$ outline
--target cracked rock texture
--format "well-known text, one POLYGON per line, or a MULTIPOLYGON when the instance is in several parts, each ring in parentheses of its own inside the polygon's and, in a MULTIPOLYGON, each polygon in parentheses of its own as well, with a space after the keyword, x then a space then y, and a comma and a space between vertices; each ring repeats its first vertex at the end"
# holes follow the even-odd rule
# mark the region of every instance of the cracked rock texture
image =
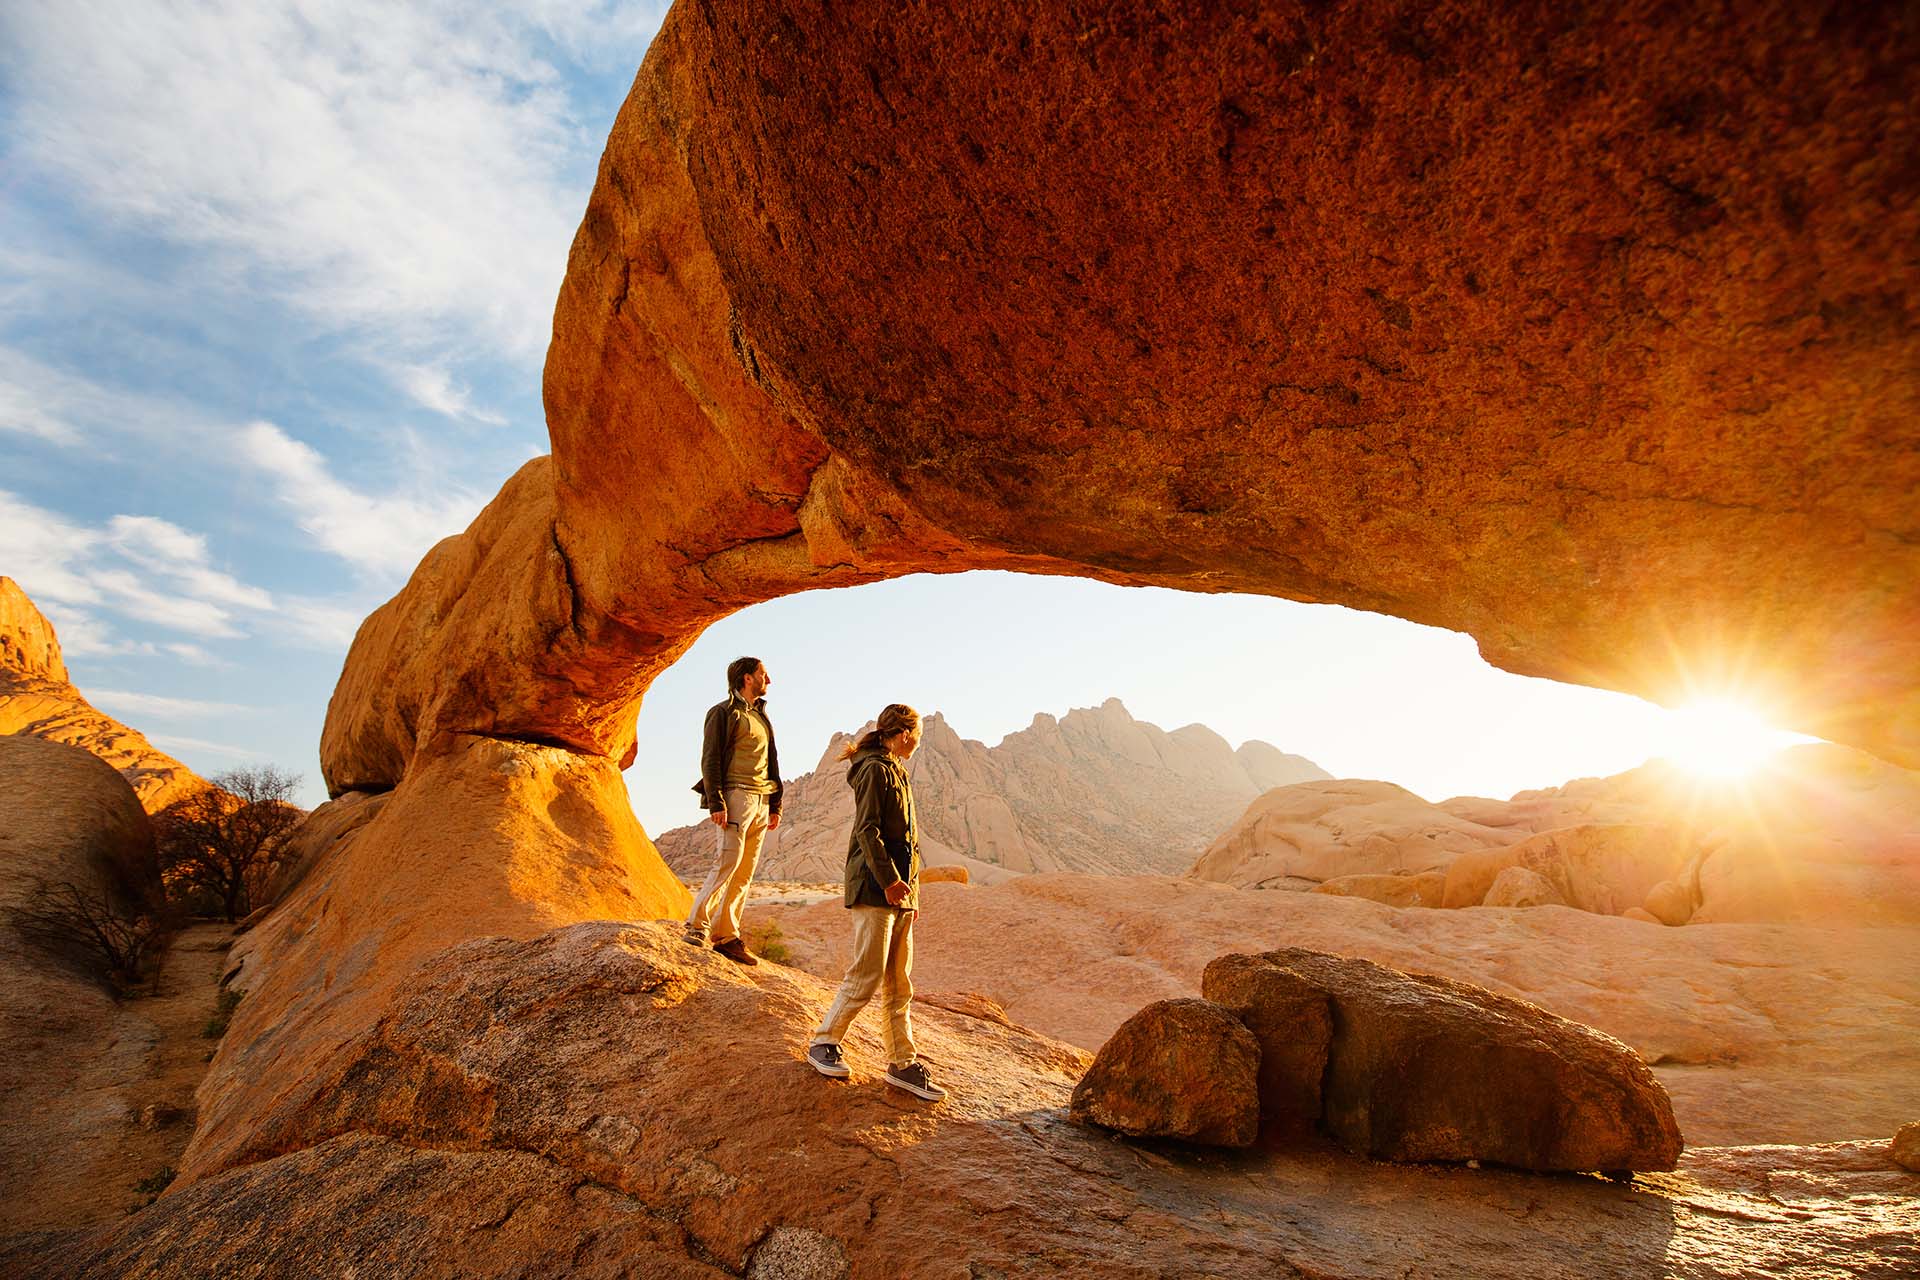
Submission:
POLYGON ((1328 1147, 1226 1154, 1115 1140, 1066 1121, 1065 1105, 1087 1055, 1039 1035, 928 1004, 918 1022, 923 1049, 955 1092, 935 1107, 882 1085, 874 1029, 859 1021, 848 1042, 853 1081, 823 1081, 799 1057, 831 985, 777 965, 746 971, 679 943, 671 926, 610 923, 571 926, 523 943, 492 939, 453 948, 420 969, 326 1076, 294 1082, 262 1113, 255 1139, 209 1175, 177 1184, 148 1209, 102 1228, 0 1240, 0 1270, 25 1278, 304 1274, 894 1277, 1084 1274, 1137 1279, 1185 1273, 1245 1277, 1450 1273, 1471 1256, 1476 1274, 1495 1277, 1789 1274, 1796 1268, 1892 1273, 1920 1262, 1909 1176, 1886 1160, 1886 1142, 1690 1151, 1678 1170, 1622 1186, 1587 1177, 1376 1164, 1328 1147))
MULTIPOLYGON (((927 885, 916 927, 916 988, 972 992, 1002 1009, 1011 1021, 1093 1051, 1144 1004, 1199 995, 1205 966, 1223 953, 1303 947, 1474 984, 1597 1029, 1628 1045, 1654 1069, 1689 1142, 1704 1146, 1884 1139, 1911 1118, 1912 1043, 1920 1036, 1920 929, 1820 923, 1691 925, 1680 929, 1553 906, 1520 910, 1404 910, 1352 897, 1242 890, 1181 877, 1024 876, 993 886, 927 885), (1063 958, 1059 964, 1034 964, 1034 956, 1063 958)), ((837 901, 809 905, 749 908, 747 921, 777 920, 796 966, 836 982, 848 962, 848 914, 837 901)), ((1293 1069, 1318 1080, 1323 1065, 1303 1057, 1293 1069)))
POLYGON ((1124 1022, 1104 1044, 1073 1092, 1070 1113, 1073 1119, 1133 1136, 1175 1138, 1203 1145, 1245 1148, 1258 1138, 1262 1105, 1260 1093, 1262 1045, 1232 1011, 1209 1001, 1189 998, 1151 1003, 1124 1022))
POLYGON ((1226 955, 1209 962, 1201 980, 1204 998, 1235 1010, 1263 1005, 1262 1053, 1312 1052, 1326 1061, 1324 1075, 1309 1091, 1262 1105, 1262 1111, 1299 1115, 1317 1098, 1324 1129, 1352 1151, 1395 1161, 1487 1161, 1534 1170, 1670 1170, 1683 1146, 1665 1089, 1629 1047, 1592 1028, 1471 984, 1429 975, 1409 975, 1373 962, 1287 947, 1258 955, 1226 955), (1325 1044, 1302 1044, 1287 1015, 1316 995, 1328 1004, 1328 1019, 1300 1019, 1307 1027, 1327 1026, 1325 1044))

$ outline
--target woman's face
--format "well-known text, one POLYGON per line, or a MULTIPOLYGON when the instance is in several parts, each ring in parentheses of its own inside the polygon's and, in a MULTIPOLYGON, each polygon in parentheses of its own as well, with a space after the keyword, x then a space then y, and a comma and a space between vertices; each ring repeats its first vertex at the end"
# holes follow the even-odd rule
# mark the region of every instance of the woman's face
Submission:
POLYGON ((917 726, 913 728, 901 730, 884 741, 889 752, 902 760, 910 759, 917 749, 920 742, 920 730, 917 726))

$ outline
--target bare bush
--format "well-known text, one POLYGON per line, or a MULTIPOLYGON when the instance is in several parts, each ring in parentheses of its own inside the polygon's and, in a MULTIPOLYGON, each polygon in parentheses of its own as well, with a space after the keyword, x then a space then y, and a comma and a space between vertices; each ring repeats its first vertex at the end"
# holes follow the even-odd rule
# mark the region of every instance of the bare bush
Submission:
POLYGON ((235 770, 215 777, 211 788, 179 800, 156 815, 155 826, 163 881, 175 901, 187 901, 197 894, 206 895, 232 922, 249 911, 253 889, 272 868, 285 837, 304 814, 290 802, 300 780, 297 775, 266 765, 235 770))
POLYGON ((172 932, 172 920, 163 903, 141 901, 116 892, 103 882, 85 883, 39 881, 4 912, 8 923, 25 942, 96 979, 104 979, 116 986, 130 986, 140 981, 172 932))

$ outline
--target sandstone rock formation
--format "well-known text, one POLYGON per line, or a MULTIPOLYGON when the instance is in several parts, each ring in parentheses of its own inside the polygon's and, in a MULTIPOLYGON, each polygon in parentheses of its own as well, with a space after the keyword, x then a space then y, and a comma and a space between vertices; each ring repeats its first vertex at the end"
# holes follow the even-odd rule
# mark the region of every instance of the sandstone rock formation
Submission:
MULTIPOLYGON (((138 1017, 121 1010, 93 973, 27 943, 0 914, 0 1230, 47 1225, 41 1215, 51 1187, 62 1179, 84 1180, 110 1154, 112 1127, 131 1121, 116 1085, 139 1074, 151 1032, 138 1017)), ((39 884, 73 884, 98 903, 157 895, 159 887, 151 825, 127 780, 106 763, 80 748, 27 735, 0 736, 0 913, 27 902, 39 884)))
MULTIPOLYGON (((1470 1245, 1489 1275, 1707 1270, 1742 1246, 1676 1206, 1711 1177, 1728 1212, 1768 1212, 1766 1153, 1723 1157, 1673 1195, 1529 1189, 1433 1209, 1434 1180, 1381 1178, 1304 1204, 1268 1182, 1216 1215, 1165 1213, 1209 1173, 1140 1164, 1048 1126, 1067 1084, 1041 1048, 993 1040, 1004 1078, 982 1090, 980 1128, 931 1129, 855 1094, 840 1129, 761 1126, 802 1140, 773 1157, 727 1145, 742 1133, 607 1087, 559 1091, 546 1053, 496 1075, 483 1029, 552 971, 508 942, 484 997, 439 963, 428 987, 401 987, 443 945, 494 932, 521 939, 585 917, 667 915, 685 900, 626 811, 618 776, 644 689, 715 618, 773 595, 917 572, 993 567, 1345 603, 1466 631, 1505 668, 1668 696, 1738 678, 1776 695, 1792 725, 1920 764, 1920 511, 1920 336, 1901 301, 1914 295, 1920 34, 1898 6, 1629 7, 1598 23, 1579 11, 1480 4, 1424 14, 1374 2, 1282 14, 1126 3, 1100 11, 955 2, 896 24, 873 5, 711 0, 669 12, 614 127, 562 287, 543 387, 554 454, 523 466, 465 534, 442 542, 354 640, 321 742, 329 790, 393 793, 247 940, 249 996, 202 1093, 204 1118, 176 1191, 117 1233, 54 1248, 102 1274, 252 1266, 296 1239, 311 1270, 452 1267, 475 1273, 622 1269, 657 1246, 663 1264, 745 1270, 770 1245, 897 1271, 1001 1214, 1014 1244, 978 1243, 983 1268, 1269 1274, 1295 1256, 1300 1270, 1448 1269, 1470 1245), (776 1203, 797 1151, 853 1161, 815 1241, 776 1203), (929 1186, 954 1136, 996 1155, 907 1231, 885 1179, 929 1186), (500 1105, 471 1124, 482 1149, 435 1149, 414 1082, 478 1101, 507 1077, 500 1105), (281 1105, 356 1061, 395 1086, 301 1114, 281 1105), (242 1167, 265 1124, 303 1146, 242 1167), (388 1060, 366 1035, 390 1014, 399 1047, 388 1060), (491 1226, 499 1251, 471 1267, 474 1230, 491 1226), (1335 1232, 1309 1229, 1330 1203, 1347 1207, 1335 1232)), ((640 942, 601 949, 577 1020, 535 1013, 555 1062, 620 1065, 654 965, 640 942)), ((1871 1172, 1852 1148, 1795 1156, 1842 1190, 1734 1263, 1760 1270, 1885 1239, 1871 1172)), ((784 1042, 824 990, 769 994, 752 1043, 784 1042)), ((1498 932, 1541 913, 1394 913, 1498 932)), ((746 1016, 665 1025, 672 1044, 703 1044, 746 1016)), ((1312 909, 1336 920, 1391 908, 1315 894, 1312 909)), ((1685 948, 1694 933, 1578 916, 1685 948)), ((980 902, 1003 889, 928 889, 980 902)), ((1298 904, 1261 894, 1269 919, 1298 904)))
POLYGON ((1399 786, 1386 782, 1345 779, 1284 786, 1261 795, 1230 828, 1219 835, 1190 871, 1195 877, 1251 888, 1310 888, 1325 881, 1360 875, 1406 876, 1446 870, 1460 855, 1503 846, 1511 841, 1509 834, 1453 816, 1399 786))
POLYGON ((1612 777, 1578 780, 1560 788, 1523 792, 1507 802, 1465 796, 1434 806, 1388 783, 1343 781, 1282 788, 1259 798, 1195 865, 1192 875, 1232 884, 1354 894, 1400 906, 1518 906, 1559 903, 1611 916, 1639 912, 1664 923, 1809 920, 1920 922, 1920 776, 1854 751, 1825 744, 1787 749, 1749 779, 1709 782, 1660 761, 1612 777), (1429 889, 1436 874, 1445 886, 1437 896, 1429 889))
MULTIPOLYGON (((1029 728, 1009 735, 996 748, 959 737, 937 711, 924 717, 922 745, 909 764, 926 855, 984 869, 983 879, 996 879, 993 868, 1014 872, 1077 870, 1122 874, 1184 870, 1214 833, 1227 826, 1262 790, 1327 775, 1311 762, 1255 740, 1236 748, 1197 723, 1169 732, 1132 718, 1118 698, 1094 708, 1072 710, 1061 718, 1039 714, 1029 728)), ((767 834, 758 875, 765 880, 834 880, 842 876, 853 806, 839 752, 848 737, 836 734, 814 770, 788 783, 781 829, 767 834)), ((656 837, 661 854, 680 875, 704 876, 714 856, 712 826, 697 823, 656 837)))
POLYGON ((92 1230, 0 1241, 0 1272, 28 1280, 57 1276, 149 1278, 266 1272, 428 1276, 849 1276, 1086 1273, 1132 1280, 1198 1272, 1225 1277, 1446 1272, 1469 1256, 1478 1275, 1505 1278, 1788 1271, 1867 1251, 1897 1268, 1920 1258, 1920 1247, 1893 1225, 1910 1202, 1910 1176, 1887 1165, 1884 1144, 1690 1152, 1678 1170, 1624 1189, 1592 1179, 1547 1179, 1496 1170, 1394 1169, 1331 1150, 1253 1152, 1233 1157, 1139 1150, 1069 1123, 1064 1110, 1086 1055, 999 1022, 927 1008, 917 1031, 956 1092, 932 1107, 878 1082, 878 1040, 858 1021, 849 1040, 852 1082, 822 1081, 799 1058, 831 984, 776 965, 745 971, 679 944, 671 927, 609 923, 571 926, 522 943, 493 938, 450 949, 412 974, 376 1024, 344 1045, 335 1073, 287 1080, 238 1160, 130 1217, 92 1230))
POLYGON ((1890 1153, 1895 1163, 1913 1172, 1920 1173, 1920 1121, 1903 1125, 1895 1134, 1890 1145, 1890 1153))
POLYGON ((1491 907, 1513 907, 1520 908, 1551 905, 1567 905, 1566 900, 1550 881, 1529 867, 1512 865, 1503 868, 1496 874, 1482 896, 1480 904, 1491 907))
POLYGON ((1185 999, 1152 1003, 1125 1021, 1102 1047, 1071 1094, 1071 1118, 1135 1137, 1168 1137, 1204 1145, 1240 1147, 1251 1145, 1259 1135, 1262 1104, 1260 1089, 1261 1044, 1233 1012, 1205 1000, 1185 999))
MULTIPOLYGON (((1682 1129, 1693 1144, 1805 1143, 1884 1137, 1910 1118, 1911 1043, 1920 1037, 1920 929, 1824 923, 1669 928, 1575 911, 1406 911, 1351 897, 1240 890, 1190 879, 1052 874, 1022 877, 988 887, 928 886, 916 927, 916 989, 974 993, 1001 1006, 1011 1021, 1093 1051, 1144 1004, 1196 995, 1207 963, 1223 953, 1298 946, 1475 984, 1598 1029, 1633 1048, 1666 1087, 1682 1129)), ((780 925, 794 965, 835 982, 847 964, 847 912, 836 902, 758 909, 780 925)))
POLYGON ((25 734, 78 746, 108 762, 127 778, 149 814, 208 785, 183 764, 153 747, 142 734, 95 710, 70 682, 54 629, 13 580, 0 575, 0 734, 25 734))
POLYGON ((1259 955, 1225 955, 1208 964, 1201 983, 1205 998, 1230 1009, 1267 1007, 1261 1050, 1323 1057, 1325 1074, 1296 1093, 1297 1079, 1282 1078, 1288 1095, 1261 1109, 1292 1117, 1318 1102, 1324 1128, 1349 1149, 1378 1158, 1405 1161, 1489 1161, 1532 1170, 1663 1170, 1673 1168, 1683 1147, 1666 1092, 1632 1050, 1611 1037, 1528 1004, 1450 979, 1409 975, 1370 962, 1291 947, 1259 955), (1311 1042, 1291 1014, 1316 998, 1327 1005, 1330 1017, 1303 1024, 1327 1026, 1325 1041, 1311 1042))
POLYGON ((1438 907, 1443 905, 1445 881, 1445 873, 1430 871, 1415 875, 1401 874, 1363 874, 1338 876, 1313 886, 1310 892, 1358 897, 1396 907, 1438 907))

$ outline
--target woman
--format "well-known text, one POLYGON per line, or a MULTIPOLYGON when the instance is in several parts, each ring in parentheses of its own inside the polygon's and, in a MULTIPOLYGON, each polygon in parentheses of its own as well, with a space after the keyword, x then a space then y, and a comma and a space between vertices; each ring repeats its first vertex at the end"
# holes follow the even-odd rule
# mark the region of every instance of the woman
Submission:
POLYGON ((917 1059, 910 1026, 912 930, 918 907, 918 880, 921 867, 910 781, 905 767, 920 743, 920 719, 913 707, 893 703, 880 712, 875 729, 844 749, 840 758, 851 761, 846 778, 855 795, 855 812, 845 875, 845 904, 853 913, 853 960, 806 1054, 819 1073, 836 1079, 850 1076, 839 1046, 852 1020, 879 989, 883 1007, 882 1039, 888 1063, 886 1083, 934 1102, 946 1096, 917 1059))

